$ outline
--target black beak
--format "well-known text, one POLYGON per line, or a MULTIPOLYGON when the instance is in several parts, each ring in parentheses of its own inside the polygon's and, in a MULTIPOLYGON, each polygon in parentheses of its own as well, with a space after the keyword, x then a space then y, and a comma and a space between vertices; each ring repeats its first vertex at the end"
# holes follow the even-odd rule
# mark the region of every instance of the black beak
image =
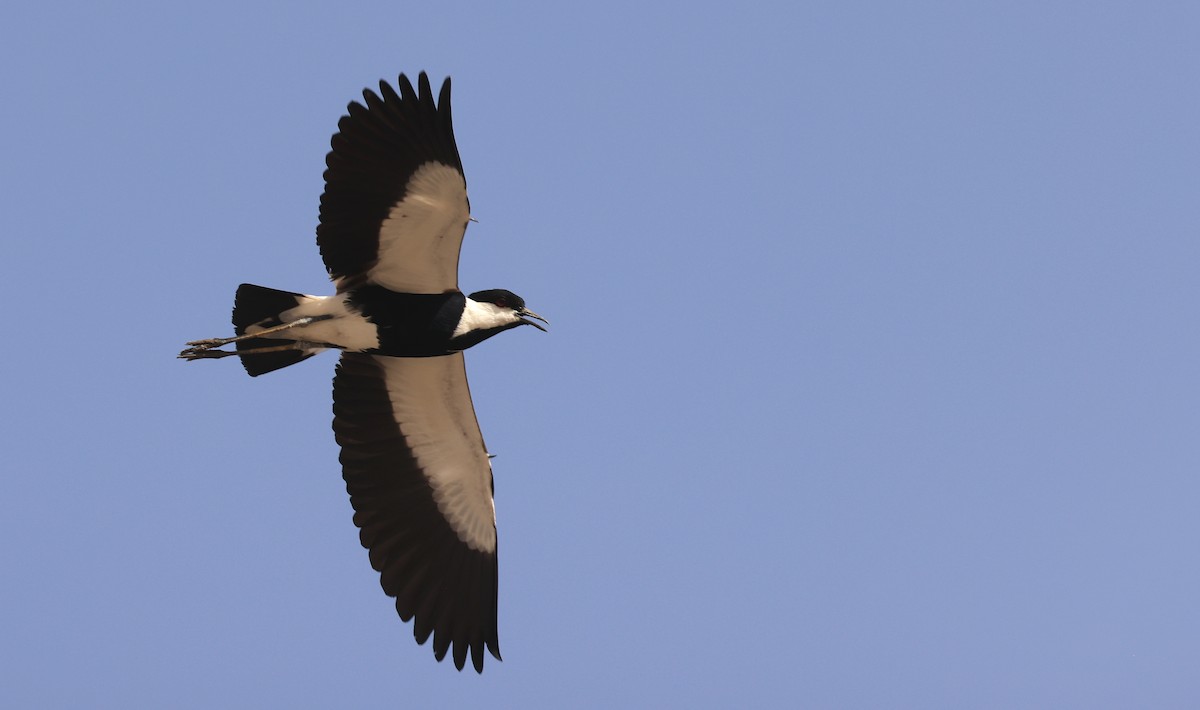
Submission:
POLYGON ((523 308, 518 311, 518 315, 522 317, 521 322, 535 327, 544 332, 548 332, 547 329, 538 323, 527 319, 530 318, 537 319, 548 325, 548 321, 541 316, 527 309, 523 308))

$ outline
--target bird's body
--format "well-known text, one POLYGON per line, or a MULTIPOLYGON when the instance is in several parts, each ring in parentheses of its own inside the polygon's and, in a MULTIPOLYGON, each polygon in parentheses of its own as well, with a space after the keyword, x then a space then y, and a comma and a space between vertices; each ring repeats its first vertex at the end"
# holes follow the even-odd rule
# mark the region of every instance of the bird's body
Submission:
POLYGON ((465 295, 457 287, 458 255, 470 214, 462 168, 453 135, 447 78, 436 104, 426 75, 419 75, 419 91, 401 74, 398 93, 382 81, 379 95, 364 90, 365 105, 351 103, 332 142, 316 240, 337 293, 330 296, 313 296, 245 284, 238 288, 233 315, 235 337, 195 341, 179 357, 199 359, 238 355, 250 376, 260 375, 296 363, 330 347, 343 351, 334 382, 334 430, 361 540, 403 620, 414 619, 414 634, 420 644, 433 634, 435 655, 440 661, 452 646, 455 665, 461 669, 469 652, 475 669, 482 672, 484 648, 500 659, 496 621, 497 587, 496 536, 490 459, 477 424, 467 384, 462 351, 502 331, 544 319, 528 310, 519 296, 499 288, 465 295), (234 343, 236 352, 219 349, 234 343))

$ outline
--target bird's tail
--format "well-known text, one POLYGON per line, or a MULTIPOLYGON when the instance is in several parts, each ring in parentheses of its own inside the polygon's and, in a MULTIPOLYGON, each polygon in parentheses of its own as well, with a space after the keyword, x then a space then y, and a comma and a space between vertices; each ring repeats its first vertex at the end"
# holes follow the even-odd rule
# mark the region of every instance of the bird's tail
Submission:
MULTIPOLYGON (((251 284, 241 284, 237 291, 232 316, 232 321, 237 335, 243 335, 248 327, 255 325, 269 327, 280 324, 280 314, 297 306, 306 297, 302 294, 268 288, 251 284)), ((301 350, 283 350, 274 352, 242 353, 257 348, 286 345, 295 341, 277 338, 251 338, 235 343, 242 364, 250 376, 256 376, 286 367, 311 357, 316 352, 301 350)))

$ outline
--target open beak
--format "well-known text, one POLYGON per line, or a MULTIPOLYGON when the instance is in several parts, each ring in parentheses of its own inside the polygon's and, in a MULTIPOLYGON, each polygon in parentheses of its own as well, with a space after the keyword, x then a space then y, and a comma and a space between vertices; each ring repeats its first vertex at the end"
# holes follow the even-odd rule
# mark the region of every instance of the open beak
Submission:
POLYGON ((528 320, 528 318, 539 320, 548 325, 548 321, 541 316, 527 309, 521 309, 517 314, 522 317, 521 322, 525 324, 531 325, 544 332, 548 332, 547 329, 540 324, 531 320, 528 320))

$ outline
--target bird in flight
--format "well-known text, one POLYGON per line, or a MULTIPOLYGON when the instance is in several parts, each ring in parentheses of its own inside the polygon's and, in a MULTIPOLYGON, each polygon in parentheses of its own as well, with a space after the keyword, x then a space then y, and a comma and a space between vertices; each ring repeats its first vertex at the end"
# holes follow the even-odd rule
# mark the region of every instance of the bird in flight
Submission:
POLYGON ((463 351, 501 332, 525 325, 545 330, 523 299, 508 290, 490 289, 465 295, 458 289, 458 256, 470 215, 464 175, 452 128, 449 77, 443 84, 436 102, 426 73, 420 73, 416 89, 402 73, 395 89, 381 81, 379 94, 364 89, 364 103, 351 102, 330 142, 316 243, 336 291, 332 296, 312 296, 243 283, 237 290, 232 318, 235 336, 191 341, 178 357, 191 361, 237 355, 249 375, 257 376, 292 365, 328 348, 342 350, 333 383, 333 428, 361 542, 403 621, 412 620, 415 639, 422 645, 432 634, 434 655, 440 662, 451 648, 455 666, 461 671, 469 654, 476 671, 482 673, 485 648, 499 661, 497 622, 497 542, 490 458, 476 419, 466 377, 463 351))

